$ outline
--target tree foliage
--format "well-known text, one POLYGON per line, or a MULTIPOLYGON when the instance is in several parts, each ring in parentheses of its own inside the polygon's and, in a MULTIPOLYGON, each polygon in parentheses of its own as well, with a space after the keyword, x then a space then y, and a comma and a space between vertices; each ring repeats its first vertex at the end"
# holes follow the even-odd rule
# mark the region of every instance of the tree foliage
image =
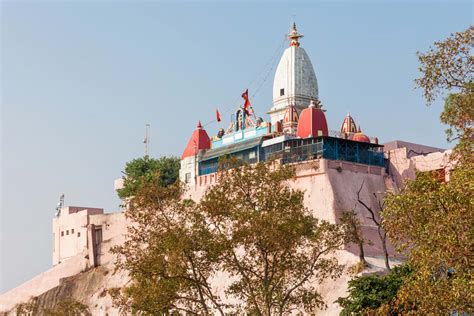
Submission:
POLYGON ((463 92, 449 94, 445 101, 444 110, 441 115, 441 121, 451 127, 446 130, 448 140, 461 139, 461 144, 469 142, 472 145, 474 115, 474 83, 466 83, 463 92))
POLYGON ((349 295, 344 298, 339 298, 337 301, 343 309, 340 314, 341 316, 356 315, 362 315, 377 311, 381 314, 390 315, 396 314, 400 312, 395 305, 395 299, 399 289, 403 283, 404 278, 410 275, 411 269, 406 265, 394 267, 388 274, 381 276, 373 274, 369 275, 359 276, 349 281, 348 286, 349 295))
POLYGON ((54 308, 50 309, 45 309, 43 315, 48 316, 86 316, 93 315, 89 311, 87 306, 71 298, 67 298, 60 301, 56 304, 54 308))
POLYGON ((127 218, 135 224, 128 227, 127 240, 122 246, 114 247, 112 251, 118 255, 117 268, 128 270, 132 282, 122 290, 116 290, 111 293, 116 304, 124 310, 135 312, 143 312, 155 315, 182 311, 191 314, 204 314, 209 315, 211 306, 222 313, 218 297, 212 291, 209 280, 217 269, 219 254, 219 250, 203 224, 201 215, 196 212, 194 204, 182 200, 183 188, 179 182, 165 187, 160 181, 153 180, 148 182, 139 189, 131 199, 126 214, 127 218))
POLYGON ((81 303, 70 297, 60 300, 51 308, 41 308, 38 303, 38 299, 39 298, 35 297, 31 299, 27 303, 21 304, 17 307, 16 312, 18 316, 36 315, 53 316, 90 316, 91 314, 87 306, 81 303))
POLYGON ((112 291, 114 302, 125 310, 153 314, 171 313, 181 311, 191 314, 223 314, 230 311, 261 315, 283 314, 295 308, 308 311, 323 307, 324 303, 316 289, 317 282, 341 275, 342 267, 331 254, 343 245, 346 236, 343 227, 315 219, 303 205, 303 192, 291 189, 288 182, 294 175, 294 171, 287 167, 275 168, 263 163, 251 166, 232 160, 221 161, 218 182, 207 191, 199 203, 183 199, 183 187, 178 183, 166 187, 152 180, 142 186, 130 200, 126 213, 131 222, 125 244, 112 250, 118 254, 117 268, 129 271, 131 283, 125 288, 112 291), (241 299, 243 304, 239 306, 224 304, 223 292, 217 293, 211 281, 218 275, 231 277, 224 289, 228 297, 241 299))
POLYGON ((452 34, 450 37, 443 41, 435 42, 433 47, 430 48, 428 52, 423 53, 417 52, 420 64, 419 70, 423 76, 415 80, 416 85, 422 89, 426 100, 429 103, 433 102, 437 97, 444 94, 448 91, 456 90, 460 91, 466 88, 466 84, 473 82, 472 74, 474 70, 474 60, 471 55, 472 39, 474 27, 471 27, 464 31, 452 34))
POLYGON ((123 188, 117 190, 118 196, 122 199, 128 198, 136 194, 139 189, 145 182, 154 181, 158 181, 158 183, 164 186, 171 185, 177 181, 179 174, 180 162, 177 157, 162 157, 158 159, 151 158, 148 156, 135 159, 127 163, 125 169, 123 178, 124 182, 123 188), (155 177, 155 173, 159 173, 160 177, 155 177))
POLYGON ((413 273, 404 282, 397 296, 397 302, 407 312, 415 310, 419 314, 445 314, 455 312, 474 314, 474 266, 472 252, 474 248, 473 236, 474 218, 473 214, 474 196, 474 176, 472 148, 473 96, 472 87, 473 59, 470 54, 473 28, 453 35, 444 41, 435 43, 435 47, 426 53, 419 55, 422 77, 416 80, 417 85, 424 90, 424 94, 428 103, 432 102, 438 95, 447 94, 444 110, 441 115, 441 120, 450 126, 449 138, 455 133, 459 141, 452 156, 448 172, 449 182, 441 181, 435 172, 418 173, 416 179, 408 182, 400 194, 389 194, 386 199, 386 207, 382 214, 384 227, 387 231, 391 241, 399 251, 406 254, 413 273))
POLYGON ((359 261, 361 265, 361 269, 368 265, 365 258, 364 249, 364 245, 373 243, 369 240, 366 240, 363 236, 362 232, 362 228, 360 220, 357 214, 354 209, 347 211, 343 212, 342 216, 340 219, 341 223, 345 225, 346 227, 348 241, 349 241, 357 245, 359 249, 359 261))
MULTIPOLYGON (((427 103, 431 104, 438 96, 446 96, 444 109, 441 115, 441 121, 450 127, 447 133, 449 140, 459 139, 452 156, 448 172, 449 182, 441 181, 436 171, 417 174, 416 179, 408 182, 400 194, 390 193, 384 201, 382 215, 382 226, 390 240, 397 250, 407 256, 412 272, 401 279, 396 278, 395 286, 389 287, 389 295, 384 295, 385 299, 375 293, 387 285, 377 276, 360 277, 350 281, 350 297, 338 299, 344 309, 343 314, 358 313, 399 314, 446 314, 455 312, 470 314, 474 313, 474 275, 472 258, 474 217, 473 212, 473 199, 474 179, 472 150, 474 109, 473 102, 473 58, 470 53, 474 28, 471 27, 463 32, 453 34, 448 39, 438 42, 427 53, 418 53, 421 77, 415 80, 418 87, 422 89, 427 103)), ((388 275, 397 274, 395 270, 388 275)))
POLYGON ((473 42, 473 37, 474 27, 467 28, 467 30, 453 34, 444 41, 437 42, 425 53, 417 53, 420 64, 419 70, 423 76, 415 80, 416 85, 423 90, 424 97, 429 105, 438 97, 448 95, 445 101, 444 110, 441 115, 441 121, 451 127, 448 131, 448 139, 459 138, 466 140, 472 138, 474 114, 473 97, 474 87, 473 83, 474 59, 471 53, 473 42))
POLYGON ((280 315, 285 314, 296 308, 307 313, 326 306, 316 288, 317 284, 327 279, 340 276, 342 268, 332 254, 343 245, 346 236, 342 226, 335 225, 316 219, 304 205, 304 192, 290 188, 289 181, 294 175, 294 169, 284 166, 275 167, 269 164, 259 163, 253 166, 241 164, 234 160, 225 160, 220 164, 227 169, 220 172, 218 183, 207 191, 199 207, 211 223, 209 227, 214 237, 223 248, 223 269, 235 277, 227 292, 245 302, 243 307, 246 312, 253 315, 280 315))
POLYGON ((416 308, 424 313, 441 314, 456 310, 470 313, 474 312, 473 304, 474 300, 474 272, 472 259, 474 218, 473 214, 474 196, 474 173, 471 166, 462 165, 451 171, 449 182, 441 182, 439 178, 430 173, 419 173, 416 180, 409 182, 403 192, 398 195, 389 195, 386 200, 386 208, 383 213, 384 225, 388 232, 392 243, 397 246, 397 250, 407 254, 409 263, 413 267, 414 272, 404 285, 399 294, 399 298, 402 303, 412 302, 416 308))

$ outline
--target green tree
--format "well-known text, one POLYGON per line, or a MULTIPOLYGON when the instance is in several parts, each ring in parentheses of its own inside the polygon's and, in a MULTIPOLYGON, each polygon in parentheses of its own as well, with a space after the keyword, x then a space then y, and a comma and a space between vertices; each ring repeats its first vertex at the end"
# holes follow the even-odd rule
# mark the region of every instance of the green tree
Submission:
POLYGON ((472 259, 474 218, 473 213, 474 198, 473 194, 474 186, 473 180, 474 176, 473 167, 463 165, 451 170, 449 182, 441 182, 438 177, 430 173, 418 173, 416 180, 409 182, 400 195, 390 194, 386 200, 386 208, 382 214, 385 227, 391 241, 399 251, 407 254, 409 264, 413 267, 414 272, 401 289, 399 295, 399 301, 409 307, 408 302, 413 303, 417 310, 425 314, 443 314, 455 310, 470 313, 474 313, 474 266, 472 259))
POLYGON ((155 315, 183 312, 195 315, 200 314, 211 315, 211 308, 223 315, 222 305, 211 287, 209 280, 218 268, 219 248, 215 244, 194 204, 188 200, 182 200, 184 190, 181 183, 177 182, 167 187, 152 177, 133 194, 125 214, 133 224, 128 227, 127 239, 123 245, 113 248, 112 252, 118 255, 116 267, 128 271, 132 282, 123 289, 115 289, 111 294, 116 305, 123 310, 155 315))
POLYGON ((343 309, 340 314, 341 316, 360 315, 375 313, 390 315, 394 315, 400 312, 395 305, 395 299, 399 289, 403 283, 404 278, 410 275, 411 269, 406 265, 394 267, 388 274, 380 276, 375 274, 356 277, 348 282, 348 288, 349 295, 344 298, 339 298, 337 301, 343 309))
POLYGON ((33 297, 26 303, 18 305, 16 309, 16 315, 21 316, 39 315, 52 316, 87 316, 91 315, 91 314, 87 306, 79 302, 72 298, 67 298, 60 300, 51 308, 44 308, 40 307, 39 301, 38 297, 33 297))
POLYGON ((128 198, 136 194, 137 192, 144 183, 153 180, 157 180, 158 184, 166 186, 174 183, 177 181, 179 174, 180 162, 177 157, 162 157, 158 159, 151 158, 148 156, 135 159, 127 163, 125 169, 123 178, 124 180, 124 184, 123 188, 117 190, 118 196, 122 199, 128 198), (155 177, 155 173, 159 173, 159 178, 155 177))
POLYGON ((304 205, 304 192, 290 188, 289 182, 294 176, 294 170, 290 167, 261 163, 252 166, 230 159, 224 159, 220 164, 219 181, 206 192, 200 204, 200 210, 209 223, 209 229, 223 251, 222 259, 222 268, 234 278, 227 290, 228 294, 239 298, 244 302, 243 309, 251 315, 283 315, 295 309, 304 310, 307 314, 326 306, 316 288, 319 282, 340 276, 343 268, 332 255, 346 240, 346 234, 341 225, 335 225, 316 219, 304 205))
POLYGON ((43 315, 48 316, 87 316, 92 315, 89 310, 87 306, 71 298, 67 298, 58 302, 54 307, 50 309, 46 309, 43 311, 43 315))
POLYGON ((453 34, 444 41, 437 42, 425 53, 417 53, 420 64, 419 70, 421 73, 421 77, 415 80, 417 87, 423 90, 423 94, 428 104, 430 104, 440 96, 448 96, 445 100, 444 110, 441 114, 441 121, 451 127, 447 131, 448 139, 452 140, 457 138, 461 140, 468 141, 472 140, 474 115, 473 96, 474 87, 473 82, 474 59, 471 53, 472 48, 474 27, 470 26, 467 30, 453 34))
POLYGON ((423 91, 426 99, 429 104, 440 95, 447 95, 444 110, 441 115, 441 121, 451 126, 447 136, 452 139, 454 134, 459 141, 454 151, 448 172, 449 182, 441 181, 435 172, 418 173, 416 179, 408 182, 400 194, 389 194, 386 199, 386 207, 382 213, 383 225, 397 250, 406 254, 413 273, 404 282, 397 295, 397 301, 407 312, 413 309, 422 314, 444 314, 456 311, 470 314, 474 313, 474 268, 472 249, 474 249, 473 234, 474 221, 473 210, 474 176, 472 148, 473 96, 472 92, 473 59, 471 53, 473 27, 463 32, 457 33, 445 40, 437 43, 426 53, 418 54, 421 65, 420 70, 423 76, 415 81, 423 91))

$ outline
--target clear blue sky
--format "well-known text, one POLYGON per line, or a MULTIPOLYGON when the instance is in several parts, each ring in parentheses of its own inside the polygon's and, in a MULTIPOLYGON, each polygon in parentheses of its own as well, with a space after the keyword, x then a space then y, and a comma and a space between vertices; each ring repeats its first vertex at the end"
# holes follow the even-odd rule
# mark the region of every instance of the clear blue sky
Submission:
MULTIPOLYGON (((301 42, 312 60, 319 81, 320 98, 325 106, 330 129, 338 130, 345 114, 349 111, 367 134, 377 136, 382 142, 397 139, 449 148, 438 118, 442 102, 426 107, 419 91, 414 89, 413 79, 417 77, 416 50, 426 50, 432 42, 443 39, 453 32, 465 30, 472 22, 472 5, 470 1, 422 2, 381 2, 254 3, 250 2, 232 3, 192 2, 174 4, 161 2, 67 1, 62 2, 2 1, 1 6, 1 231, 1 264, 0 293, 5 291, 50 268, 52 244, 51 221, 59 195, 64 191, 67 205, 102 207, 109 211, 116 211, 120 203, 113 189, 113 180, 120 177, 125 162, 143 154, 144 124, 151 123, 151 156, 180 155, 199 118, 205 122, 213 119, 216 106, 223 111, 234 106, 242 91, 248 87, 252 95, 270 67, 277 63, 272 57, 288 31, 294 15, 300 31, 306 35, 301 42)), ((256 112, 263 114, 271 106, 273 71, 252 100, 256 112)), ((207 131, 214 134, 218 126, 210 125, 207 131)))

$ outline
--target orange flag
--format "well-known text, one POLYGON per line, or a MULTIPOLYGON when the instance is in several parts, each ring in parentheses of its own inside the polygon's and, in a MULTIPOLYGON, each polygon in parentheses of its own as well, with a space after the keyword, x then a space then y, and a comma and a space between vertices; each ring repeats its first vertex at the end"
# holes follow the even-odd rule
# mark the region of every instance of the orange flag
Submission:
POLYGON ((248 93, 248 89, 247 89, 243 92, 242 97, 245 101, 244 104, 244 111, 246 115, 250 115, 249 110, 248 110, 251 105, 249 100, 248 93))

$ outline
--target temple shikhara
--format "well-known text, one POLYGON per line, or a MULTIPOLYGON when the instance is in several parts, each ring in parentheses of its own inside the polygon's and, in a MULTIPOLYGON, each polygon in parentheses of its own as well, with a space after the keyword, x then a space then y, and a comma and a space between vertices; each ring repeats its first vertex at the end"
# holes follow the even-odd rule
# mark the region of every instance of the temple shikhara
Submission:
POLYGON ((181 157, 180 179, 192 188, 198 187, 214 182, 219 157, 226 155, 234 156, 249 163, 278 159, 283 163, 297 163, 323 158, 337 161, 357 163, 373 173, 381 174, 385 164, 383 146, 379 145, 377 137, 371 138, 364 134, 349 114, 343 118, 341 128, 336 131, 329 130, 325 115, 326 109, 319 100, 317 78, 310 59, 300 42, 303 35, 298 32, 294 23, 288 36, 289 46, 284 52, 277 67, 273 84, 273 99, 272 106, 267 112, 270 117, 269 122, 255 115, 248 99, 248 90, 243 94, 244 105, 237 108, 227 129, 221 128, 216 136, 210 138, 199 121, 181 157))
MULTIPOLYGON (((331 104, 323 104, 319 98, 318 79, 309 55, 303 47, 302 36, 294 23, 288 35, 288 46, 284 51, 274 74, 272 105, 266 110, 267 118, 257 116, 247 90, 242 93, 242 105, 235 108, 224 128, 217 129, 217 135, 210 135, 203 124, 196 117, 196 127, 187 141, 182 139, 183 148, 179 179, 188 186, 187 197, 198 201, 208 187, 219 181, 217 172, 219 158, 225 155, 233 156, 251 164, 267 161, 293 165, 297 173, 291 185, 305 191, 305 204, 315 217, 337 223, 345 210, 354 209, 358 214, 362 223, 364 237, 374 243, 366 246, 366 258, 373 272, 384 270, 382 245, 377 234, 377 228, 357 201, 358 191, 362 200, 374 209, 378 209, 385 192, 399 190, 406 179, 413 179, 416 172, 440 170, 444 177, 449 177, 448 150, 397 140, 383 143, 375 136, 368 136, 357 122, 357 114, 335 113, 331 111, 331 104), (328 111, 334 117, 340 116, 340 126, 329 126, 325 116, 328 111)), ((66 278, 97 278, 96 282, 88 285, 86 289, 77 284, 70 294, 86 302, 94 315, 116 315, 117 311, 108 295, 103 295, 105 289, 123 286, 128 280, 124 273, 112 273, 115 257, 110 252, 110 247, 124 242, 128 222, 123 212, 105 213, 103 209, 60 205, 57 216, 53 218, 52 232, 54 243, 52 258, 53 267, 25 283, 0 296, 0 311, 13 313, 16 305, 27 301, 32 297, 45 297, 59 291, 66 278), (97 275, 95 267, 110 272, 97 275)), ((350 276, 345 276, 320 285, 320 291, 329 308, 320 314, 331 315, 338 314, 340 307, 334 301, 345 293, 350 276)), ((353 265, 358 262, 358 253, 355 245, 349 244, 336 255, 342 264, 353 265)), ((224 278, 214 280, 217 289, 228 281, 224 278)), ((389 247, 391 260, 398 262, 393 249, 389 247)), ((124 180, 120 179, 115 182, 116 189, 121 187, 124 180)), ((377 135, 377 131, 370 131, 369 135, 377 135)), ((310 35, 305 40, 312 41, 310 35)))

